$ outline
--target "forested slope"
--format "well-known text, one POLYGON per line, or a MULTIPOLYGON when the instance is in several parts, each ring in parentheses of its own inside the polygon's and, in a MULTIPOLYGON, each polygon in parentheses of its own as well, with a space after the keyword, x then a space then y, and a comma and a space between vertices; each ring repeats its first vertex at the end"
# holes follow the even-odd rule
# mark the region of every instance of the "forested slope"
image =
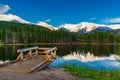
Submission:
POLYGON ((52 31, 42 26, 39 26, 31 24, 26 24, 16 23, 10 22, 0 21, 0 43, 12 44, 21 43, 26 43, 24 44, 33 43, 74 43, 72 42, 81 43, 116 43, 120 42, 120 36, 117 34, 112 33, 109 31, 98 32, 96 31, 90 33, 80 34, 66 31, 62 30, 54 30, 52 31))

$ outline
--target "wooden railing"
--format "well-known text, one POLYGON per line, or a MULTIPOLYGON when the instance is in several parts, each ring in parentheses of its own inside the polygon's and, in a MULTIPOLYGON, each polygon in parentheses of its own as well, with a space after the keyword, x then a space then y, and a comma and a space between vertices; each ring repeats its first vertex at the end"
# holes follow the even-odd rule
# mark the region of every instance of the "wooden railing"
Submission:
POLYGON ((56 47, 50 48, 40 48, 36 46, 36 47, 25 48, 19 49, 17 51, 19 54, 17 58, 17 60, 22 61, 24 57, 24 53, 27 52, 28 52, 25 58, 31 58, 33 56, 38 56, 39 54, 40 53, 46 54, 45 55, 45 60, 48 62, 53 61, 51 60, 56 58, 56 52, 57 48, 56 47), (43 52, 40 52, 41 50, 43 52), (34 51, 34 52, 33 53, 33 51, 34 51))
POLYGON ((46 55, 46 61, 52 61, 53 58, 56 58, 56 52, 57 48, 55 46, 54 48, 50 48, 44 51, 44 52, 46 55))

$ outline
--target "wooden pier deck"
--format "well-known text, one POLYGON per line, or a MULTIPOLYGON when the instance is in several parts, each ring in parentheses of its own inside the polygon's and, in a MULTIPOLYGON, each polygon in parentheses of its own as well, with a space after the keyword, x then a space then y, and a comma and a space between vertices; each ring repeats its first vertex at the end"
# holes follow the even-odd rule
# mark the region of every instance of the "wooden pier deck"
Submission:
POLYGON ((5 63, 7 64, 2 67, 0 67, 0 71, 13 72, 28 73, 34 72, 40 70, 44 68, 54 60, 55 60, 56 56, 56 49, 57 49, 56 47, 52 48, 45 48, 31 47, 33 48, 18 49, 18 51, 16 51, 20 54, 19 55, 16 61, 15 62, 10 64, 10 61, 9 63, 8 61, 9 64, 5 63), (23 55, 23 52, 25 52, 28 51, 28 53, 25 58, 23 55), (32 50, 35 50, 34 54, 33 52, 32 54, 32 50), (39 52, 39 50, 41 51, 42 49, 42 52, 39 52))

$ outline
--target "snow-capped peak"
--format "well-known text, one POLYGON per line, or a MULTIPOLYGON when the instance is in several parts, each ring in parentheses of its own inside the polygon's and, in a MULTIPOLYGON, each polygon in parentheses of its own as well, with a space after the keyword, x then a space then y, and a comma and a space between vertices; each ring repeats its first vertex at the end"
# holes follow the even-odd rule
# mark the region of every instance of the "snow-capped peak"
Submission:
POLYGON ((111 25, 107 25, 109 28, 114 29, 120 29, 120 24, 115 24, 111 25))
POLYGON ((39 22, 35 25, 42 26, 51 30, 57 30, 59 28, 54 27, 51 25, 45 22, 40 22, 42 21, 39 22))
POLYGON ((60 26, 60 28, 64 28, 70 31, 71 32, 77 32, 82 29, 85 29, 87 33, 88 32, 91 31, 99 27, 99 26, 103 26, 103 25, 92 23, 86 22, 82 22, 78 24, 65 24, 60 26))
POLYGON ((77 30, 77 26, 81 25, 79 24, 64 24, 59 27, 60 28, 64 28, 70 31, 71 32, 77 32, 78 28, 77 30))
POLYGON ((20 23, 29 24, 30 24, 30 22, 23 19, 16 15, 10 14, 0 14, 0 21, 15 21, 20 23))
POLYGON ((101 25, 93 23, 86 22, 82 22, 81 25, 81 29, 83 29, 83 28, 88 32, 93 30, 99 27, 100 25, 101 27, 101 25))

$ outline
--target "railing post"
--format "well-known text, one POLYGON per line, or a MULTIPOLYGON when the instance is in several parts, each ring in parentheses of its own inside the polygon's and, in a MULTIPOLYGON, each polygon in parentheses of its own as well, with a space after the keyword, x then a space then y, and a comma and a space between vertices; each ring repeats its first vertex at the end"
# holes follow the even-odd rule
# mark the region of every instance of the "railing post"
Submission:
POLYGON ((37 57, 38 55, 38 49, 37 47, 35 54, 37 57))
POLYGON ((56 58, 54 53, 51 51, 50 53, 52 57, 52 58, 56 58))
POLYGON ((27 55, 26 58, 31 58, 32 54, 32 50, 30 50, 27 55))
POLYGON ((54 50, 54 53, 56 59, 56 50, 54 50))
POLYGON ((48 62, 52 61, 49 55, 48 54, 47 52, 46 55, 46 61, 48 62))
POLYGON ((17 56, 17 60, 22 61, 23 59, 23 52, 20 52, 18 58, 17 56))

